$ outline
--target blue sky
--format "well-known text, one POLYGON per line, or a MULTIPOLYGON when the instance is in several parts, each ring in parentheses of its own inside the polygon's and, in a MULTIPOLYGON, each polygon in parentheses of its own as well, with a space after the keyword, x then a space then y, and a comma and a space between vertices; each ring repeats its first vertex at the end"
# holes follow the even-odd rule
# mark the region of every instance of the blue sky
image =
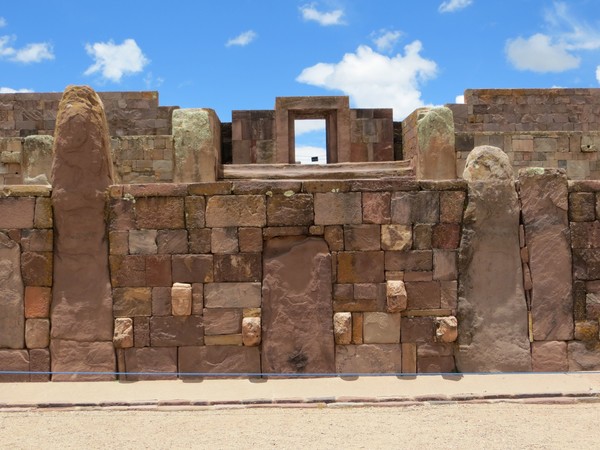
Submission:
MULTIPOLYGON (((416 3, 398 0, 331 0, 307 1, 285 0, 156 1, 152 0, 54 1, 29 0, 26 7, 16 2, 4 2, 0 10, 0 92, 23 91, 49 92, 62 91, 67 84, 87 84, 100 91, 131 90, 159 90, 161 105, 214 108, 222 121, 231 121, 231 109, 274 109, 275 96, 318 95, 349 95, 353 107, 392 107, 397 121, 419 106, 452 103, 468 88, 555 87, 600 87, 600 0, 572 0, 565 2, 546 0, 424 0, 416 3)), ((310 134, 304 135, 309 146, 310 134)))

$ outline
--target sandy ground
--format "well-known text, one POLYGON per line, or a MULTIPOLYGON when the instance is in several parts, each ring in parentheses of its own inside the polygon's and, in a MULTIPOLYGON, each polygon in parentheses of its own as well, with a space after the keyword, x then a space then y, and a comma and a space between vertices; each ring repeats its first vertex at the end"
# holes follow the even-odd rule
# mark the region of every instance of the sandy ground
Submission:
POLYGON ((273 408, 263 409, 223 409, 176 411, 118 411, 112 410, 0 412, 0 447, 10 449, 54 448, 67 449, 97 448, 144 449, 198 448, 224 449, 247 448, 331 449, 336 448, 353 449, 414 448, 422 449, 465 448, 505 449, 509 448, 540 449, 599 448, 600 442, 596 433, 600 419, 600 404, 549 405, 514 403, 488 404, 429 404, 401 407, 362 407, 294 409, 273 408))

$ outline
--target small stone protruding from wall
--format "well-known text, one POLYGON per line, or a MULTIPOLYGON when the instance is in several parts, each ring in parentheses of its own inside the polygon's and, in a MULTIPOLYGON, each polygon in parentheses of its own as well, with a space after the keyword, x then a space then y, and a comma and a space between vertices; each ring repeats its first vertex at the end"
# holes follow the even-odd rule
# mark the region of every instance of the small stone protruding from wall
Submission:
POLYGON ((134 346, 134 331, 133 320, 130 318, 116 318, 114 326, 114 334, 113 341, 115 348, 119 349, 130 348, 134 346))
POLYGON ((242 320, 242 341, 244 346, 251 347, 260 345, 262 339, 261 332, 261 317, 244 317, 242 320))
POLYGON ((448 343, 455 342, 458 336, 458 323, 456 317, 452 316, 446 316, 444 317, 436 317, 434 323, 435 327, 435 331, 436 341, 439 342, 448 343))
POLYGON ((174 183, 213 182, 217 180, 218 176, 217 172, 220 164, 221 142, 221 122, 213 109, 199 108, 197 109, 180 109, 173 111, 172 122, 175 167, 174 165, 174 183))
POLYGON ((452 112, 449 108, 443 107, 431 109, 423 114, 422 118, 418 119, 417 130, 417 138, 418 142, 416 168, 416 173, 417 179, 426 180, 438 180, 457 179, 456 168, 455 143, 454 121, 452 112))
POLYGON ((26 137, 24 140, 22 155, 22 171, 24 184, 39 184, 46 185, 50 184, 49 180, 53 154, 52 150, 53 146, 53 140, 52 136, 46 135, 32 135, 26 137))
POLYGON ((352 341, 352 314, 349 312, 339 312, 334 314, 333 320, 334 330, 335 343, 338 345, 349 345, 352 341))
POLYGON ((399 280, 388 280, 386 283, 386 311, 389 313, 395 313, 400 312, 406 310, 408 304, 407 301, 407 294, 405 285, 403 281, 399 280))
POLYGON ((174 283, 171 289, 171 296, 172 316, 187 316, 191 315, 192 309, 192 288, 191 284, 185 283, 174 283))

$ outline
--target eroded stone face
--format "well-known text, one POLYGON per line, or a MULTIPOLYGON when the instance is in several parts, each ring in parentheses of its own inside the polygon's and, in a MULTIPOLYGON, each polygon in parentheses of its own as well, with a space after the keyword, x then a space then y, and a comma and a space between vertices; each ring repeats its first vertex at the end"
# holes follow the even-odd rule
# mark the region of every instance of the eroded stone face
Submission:
POLYGON ((456 178, 454 121, 452 112, 449 108, 443 107, 430 109, 418 122, 417 130, 418 140, 419 162, 417 166, 417 179, 435 180, 454 179, 456 178))
POLYGON ((20 349, 24 347, 25 322, 24 316, 24 290, 20 267, 20 250, 19 245, 5 234, 0 232, 0 348, 5 348, 20 349))

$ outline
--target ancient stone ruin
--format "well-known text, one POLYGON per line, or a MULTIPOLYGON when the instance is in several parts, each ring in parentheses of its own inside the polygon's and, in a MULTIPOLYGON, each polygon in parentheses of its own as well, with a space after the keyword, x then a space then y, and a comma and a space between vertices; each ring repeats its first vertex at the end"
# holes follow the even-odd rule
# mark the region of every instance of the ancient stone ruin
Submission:
POLYGON ((213 110, 159 106, 157 92, 95 92, 88 87, 71 86, 62 94, 1 94, 0 104, 0 381, 187 379, 215 375, 246 376, 385 373, 557 371, 600 370, 600 89, 467 90, 465 104, 419 109, 401 122, 394 122, 391 109, 351 109, 348 97, 278 97, 273 111, 232 111, 231 122, 222 121, 213 110), (298 120, 323 119, 326 127, 326 160, 314 165, 296 164, 295 127, 298 120))

